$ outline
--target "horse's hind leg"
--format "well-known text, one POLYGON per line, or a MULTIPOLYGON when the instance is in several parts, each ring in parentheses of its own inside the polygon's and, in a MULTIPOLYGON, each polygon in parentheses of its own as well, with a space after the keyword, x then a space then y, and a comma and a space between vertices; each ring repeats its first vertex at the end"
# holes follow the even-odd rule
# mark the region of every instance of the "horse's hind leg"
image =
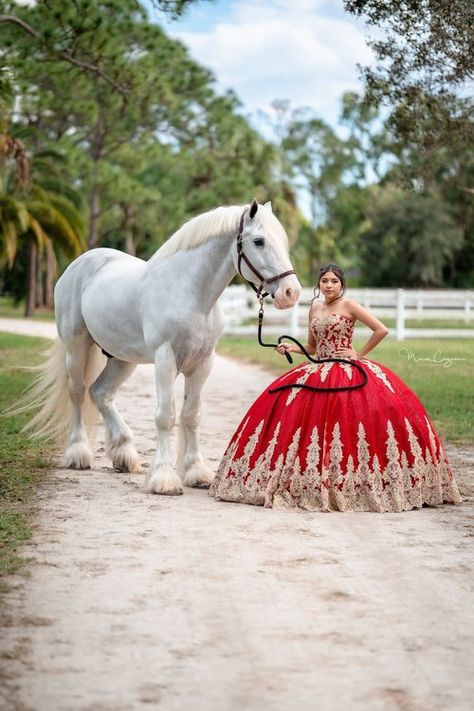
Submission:
POLYGON ((72 405, 71 427, 68 444, 65 454, 65 466, 74 469, 86 469, 91 467, 93 457, 83 419, 82 407, 84 403, 85 390, 84 374, 88 353, 92 343, 88 332, 83 332, 70 339, 65 343, 66 353, 66 367, 69 377, 69 394, 72 405))
POLYGON ((124 421, 117 410, 113 399, 118 388, 131 374, 137 365, 113 358, 109 358, 106 366, 98 378, 92 385, 89 391, 92 399, 95 403, 103 417, 105 426, 107 455, 111 458, 114 468, 120 471, 137 472, 142 470, 138 459, 138 455, 133 444, 133 432, 124 421))

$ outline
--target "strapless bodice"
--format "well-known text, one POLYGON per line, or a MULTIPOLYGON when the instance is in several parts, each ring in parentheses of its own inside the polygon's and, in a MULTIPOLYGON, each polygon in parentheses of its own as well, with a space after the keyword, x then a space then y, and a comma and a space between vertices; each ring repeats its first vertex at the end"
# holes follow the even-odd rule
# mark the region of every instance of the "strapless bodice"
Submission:
POLYGON ((352 318, 339 314, 329 314, 325 316, 317 315, 311 320, 310 325, 316 340, 316 355, 320 358, 324 358, 333 357, 336 351, 343 348, 351 348, 355 322, 352 318))

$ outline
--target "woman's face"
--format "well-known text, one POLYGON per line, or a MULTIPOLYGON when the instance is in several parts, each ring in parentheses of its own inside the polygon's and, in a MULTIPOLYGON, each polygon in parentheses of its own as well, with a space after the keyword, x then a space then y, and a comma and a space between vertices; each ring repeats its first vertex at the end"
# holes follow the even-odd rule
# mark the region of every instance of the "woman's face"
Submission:
POLYGON ((341 293, 342 289, 342 285, 340 280, 334 272, 328 271, 320 278, 319 283, 319 288, 324 297, 330 298, 336 298, 341 293))

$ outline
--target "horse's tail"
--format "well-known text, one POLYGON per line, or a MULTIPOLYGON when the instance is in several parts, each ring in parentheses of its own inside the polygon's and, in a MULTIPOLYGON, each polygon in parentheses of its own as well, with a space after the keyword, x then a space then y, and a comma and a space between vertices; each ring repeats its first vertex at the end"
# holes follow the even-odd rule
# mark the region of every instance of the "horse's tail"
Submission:
MULTIPOLYGON (((43 363, 30 369, 38 373, 36 378, 17 403, 5 414, 19 414, 31 410, 38 410, 22 429, 33 438, 42 437, 53 438, 63 443, 66 439, 70 429, 73 411, 69 393, 69 378, 66 368, 66 350, 62 341, 58 338, 53 343, 49 349, 43 353, 45 359, 43 363)), ((84 369, 84 380, 86 387, 85 399, 82 411, 86 427, 91 430, 97 420, 98 412, 89 395, 88 388, 95 380, 103 368, 105 358, 94 343, 89 349, 84 369)))

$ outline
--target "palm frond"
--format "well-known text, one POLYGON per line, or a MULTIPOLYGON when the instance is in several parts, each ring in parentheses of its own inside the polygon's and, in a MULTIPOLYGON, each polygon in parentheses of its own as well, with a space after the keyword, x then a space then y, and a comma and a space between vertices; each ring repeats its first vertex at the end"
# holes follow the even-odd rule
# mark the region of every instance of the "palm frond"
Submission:
POLYGON ((28 202, 28 209, 33 218, 40 224, 46 235, 52 240, 53 244, 60 246, 66 255, 71 258, 77 256, 82 253, 83 247, 80 236, 73 229, 66 218, 55 206, 50 203, 39 201, 28 202))
POLYGON ((40 223, 36 220, 30 215, 30 221, 29 226, 31 230, 36 238, 37 243, 39 252, 43 252, 45 250, 47 242, 47 236, 44 231, 40 223))

